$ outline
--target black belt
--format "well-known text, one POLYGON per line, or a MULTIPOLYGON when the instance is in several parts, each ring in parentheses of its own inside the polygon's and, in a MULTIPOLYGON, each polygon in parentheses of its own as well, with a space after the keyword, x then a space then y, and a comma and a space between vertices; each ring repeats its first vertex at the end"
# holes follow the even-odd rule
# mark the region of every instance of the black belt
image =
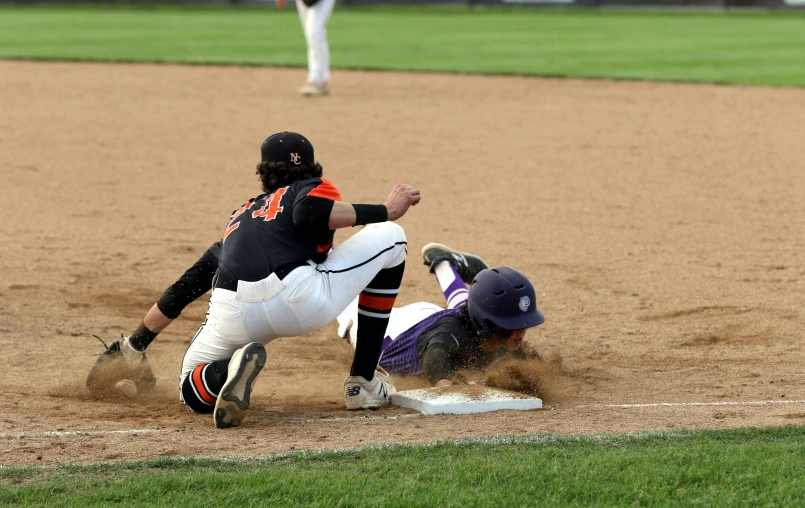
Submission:
MULTIPOLYGON (((217 273, 213 280, 213 288, 218 288, 233 291, 237 291, 238 281, 237 279, 233 279, 219 273, 217 273)), ((282 280, 291 272, 295 269, 302 266, 308 265, 308 261, 296 261, 281 266, 275 269, 273 273, 276 274, 279 279, 282 280)))

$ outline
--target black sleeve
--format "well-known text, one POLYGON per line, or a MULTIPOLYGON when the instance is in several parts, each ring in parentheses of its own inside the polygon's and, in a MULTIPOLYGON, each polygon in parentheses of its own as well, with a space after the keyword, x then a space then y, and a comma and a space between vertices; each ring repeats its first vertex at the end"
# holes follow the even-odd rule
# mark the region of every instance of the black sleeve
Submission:
POLYGON ((453 354, 450 347, 441 343, 432 343, 426 348, 422 357, 423 370, 428 378, 429 382, 432 386, 442 379, 450 379, 454 374, 456 369, 454 365, 453 354))
POLYGON ((185 307, 211 289, 213 276, 216 272, 221 253, 221 240, 212 245, 193 266, 188 269, 179 279, 164 292, 157 302, 157 307, 168 318, 175 319, 179 316, 185 307))
POLYGON ((329 219, 335 201, 317 197, 306 196, 301 199, 297 200, 294 206, 293 213, 293 222, 296 227, 302 229, 324 229, 329 230, 329 219))
POLYGON ((298 228, 316 231, 329 231, 329 218, 335 201, 340 200, 340 192, 327 179, 315 178, 304 184, 295 198, 293 206, 293 223, 298 228))

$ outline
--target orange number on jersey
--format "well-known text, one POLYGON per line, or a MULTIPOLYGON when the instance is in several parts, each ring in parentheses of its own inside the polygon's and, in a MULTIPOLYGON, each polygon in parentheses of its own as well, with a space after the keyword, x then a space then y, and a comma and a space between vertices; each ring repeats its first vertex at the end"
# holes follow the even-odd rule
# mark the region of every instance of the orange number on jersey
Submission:
POLYGON ((248 202, 238 209, 234 211, 227 226, 227 230, 237 218, 245 212, 252 206, 253 202, 248 202))
POLYGON ((233 223, 237 218, 245 212, 252 206, 253 202, 247 202, 233 213, 227 225, 225 232, 223 236, 224 242, 228 235, 239 227, 240 223, 233 223))
POLYGON ((276 218, 277 215, 283 211, 283 207, 280 204, 282 198, 289 187, 285 187, 277 190, 267 198, 266 203, 261 209, 252 213, 252 218, 264 217, 264 221, 270 221, 276 218))

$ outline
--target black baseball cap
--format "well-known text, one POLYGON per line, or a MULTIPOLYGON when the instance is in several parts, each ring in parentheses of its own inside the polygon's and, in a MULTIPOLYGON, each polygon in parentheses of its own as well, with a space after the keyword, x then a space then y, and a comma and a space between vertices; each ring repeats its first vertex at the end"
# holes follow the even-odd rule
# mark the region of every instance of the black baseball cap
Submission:
POLYGON ((284 162, 290 165, 314 164, 314 150, 312 145, 309 140, 302 135, 294 132, 283 131, 269 136, 263 143, 261 147, 261 152, 262 162, 284 162))

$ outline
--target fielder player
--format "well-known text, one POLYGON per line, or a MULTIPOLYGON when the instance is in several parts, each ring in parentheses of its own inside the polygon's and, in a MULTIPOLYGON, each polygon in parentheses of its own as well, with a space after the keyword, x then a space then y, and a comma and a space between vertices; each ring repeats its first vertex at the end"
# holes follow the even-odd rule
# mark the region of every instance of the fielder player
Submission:
MULTIPOLYGON (((335 6, 335 0, 296 0, 296 5, 301 24, 305 35, 308 55, 308 76, 306 84, 300 90, 301 94, 308 97, 329 95, 330 91, 329 85, 330 75, 330 57, 326 31, 326 26, 335 6)), ((287 0, 276 0, 277 7, 282 8, 286 7, 287 0)))
MULTIPOLYGON (((435 275, 446 300, 447 310, 429 302, 420 302, 392 310, 383 345, 380 366, 388 372, 404 375, 426 375, 432 386, 449 386, 456 371, 468 367, 485 368, 493 361, 508 353, 520 350, 527 329, 542 324, 545 318, 537 307, 534 287, 522 273, 507 267, 490 268, 477 256, 455 250, 437 243, 425 245, 422 252, 425 263, 435 275)), ((338 318, 339 325, 338 334, 355 346, 359 328, 359 302, 355 301, 338 318)))
POLYGON ((248 409, 253 383, 267 360, 264 345, 276 338, 304 335, 331 323, 357 296, 360 328, 352 368, 343 385, 347 409, 378 408, 396 391, 386 375, 376 370, 390 312, 401 284, 408 245, 402 228, 393 223, 420 201, 420 191, 408 185, 396 185, 383 205, 341 203, 339 190, 323 177, 321 165, 315 161, 312 144, 301 134, 285 132, 272 135, 261 146, 261 161, 257 167, 264 193, 250 200, 231 214, 222 238, 163 295, 134 334, 110 345, 91 371, 86 384, 92 389, 103 384, 104 364, 125 364, 119 371, 139 369, 139 375, 152 378, 143 349, 190 301, 204 293, 204 281, 213 286, 207 317, 185 353, 180 378, 180 399, 193 412, 212 413, 218 429, 240 425, 248 409), (333 248, 334 230, 357 225, 369 225, 344 243, 333 248), (146 327, 150 316, 157 330, 146 327))

